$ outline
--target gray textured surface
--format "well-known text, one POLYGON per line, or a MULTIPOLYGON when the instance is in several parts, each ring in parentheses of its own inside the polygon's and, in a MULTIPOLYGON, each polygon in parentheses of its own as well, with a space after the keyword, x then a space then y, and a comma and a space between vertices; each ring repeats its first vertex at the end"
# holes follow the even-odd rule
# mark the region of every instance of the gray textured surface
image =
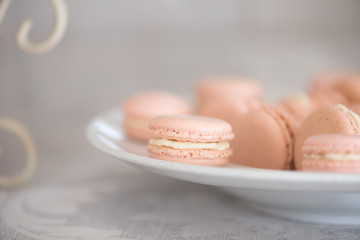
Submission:
MULTIPOLYGON (((2 206, 1 210, 0 237, 8 236, 8 239, 15 239, 14 236, 19 235, 19 239, 57 239, 61 237, 92 239, 358 239, 360 232, 359 227, 355 226, 350 227, 308 224, 288 221, 259 214, 245 208, 242 202, 228 195, 209 187, 176 181, 136 170, 111 159, 100 158, 92 160, 88 156, 77 163, 85 163, 87 172, 79 171, 73 171, 77 176, 62 173, 68 178, 61 177, 58 183, 43 183, 12 194, 2 206), (77 172, 81 173, 79 177, 77 172)), ((85 168, 79 165, 74 168, 85 168)))
MULTIPOLYGON (((28 127, 34 138, 39 152, 39 164, 36 176, 30 183, 21 188, 10 192, 0 191, 0 239, 59 239, 54 236, 81 237, 89 239, 205 239, 360 239, 359 227, 317 225, 288 221, 259 214, 244 207, 242 202, 213 188, 169 179, 135 169, 105 155, 92 148, 85 140, 84 129, 88 121, 98 112, 120 103, 122 99, 135 92, 149 87, 166 89, 191 97, 193 82, 201 76, 216 73, 231 73, 249 76, 259 80, 266 88, 268 98, 275 99, 295 91, 304 90, 309 76, 324 69, 345 68, 360 70, 360 1, 270 1, 220 1, 89 1, 68 1, 70 13, 69 29, 61 45, 46 56, 28 56, 17 49, 13 41, 18 22, 28 15, 36 20, 31 38, 39 40, 51 29, 51 12, 45 1, 14 1, 0 29, 0 115, 16 118, 28 127)), ((16 140, 1 132, 0 141, 6 155, 0 158, 0 173, 10 172, 21 166, 22 153, 16 140)))

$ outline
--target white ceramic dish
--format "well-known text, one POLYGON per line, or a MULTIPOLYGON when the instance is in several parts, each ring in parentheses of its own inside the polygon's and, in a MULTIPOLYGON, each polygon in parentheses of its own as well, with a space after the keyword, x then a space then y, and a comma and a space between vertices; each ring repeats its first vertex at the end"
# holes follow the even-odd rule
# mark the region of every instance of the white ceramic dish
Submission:
POLYGON ((87 138, 97 148, 106 153, 143 169, 162 175, 191 182, 215 186, 231 193, 245 200, 254 208, 267 213, 282 217, 309 222, 337 224, 360 224, 360 175, 354 174, 313 173, 305 172, 265 170, 232 165, 224 167, 212 167, 192 165, 171 162, 150 158, 146 156, 145 144, 127 140, 122 131, 121 126, 122 114, 116 109, 112 109, 94 118, 87 128, 87 138))

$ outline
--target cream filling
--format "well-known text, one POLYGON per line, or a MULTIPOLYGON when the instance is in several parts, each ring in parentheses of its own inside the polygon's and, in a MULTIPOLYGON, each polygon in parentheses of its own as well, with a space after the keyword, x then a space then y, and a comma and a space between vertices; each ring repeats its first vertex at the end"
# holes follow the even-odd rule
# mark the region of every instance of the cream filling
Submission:
POLYGON ((230 145, 228 141, 224 141, 211 143, 201 143, 183 142, 179 142, 171 140, 163 139, 159 139, 151 138, 148 143, 157 146, 161 146, 170 147, 176 149, 203 149, 220 150, 224 150, 229 149, 230 145))
POLYGON ((134 128, 138 129, 145 130, 148 128, 148 123, 149 125, 148 121, 139 120, 134 118, 129 117, 125 117, 124 121, 124 125, 134 128))
POLYGON ((324 159, 331 160, 350 161, 359 161, 360 159, 360 154, 343 154, 330 153, 326 154, 322 154, 324 155, 316 154, 304 154, 304 158, 314 160, 324 159))

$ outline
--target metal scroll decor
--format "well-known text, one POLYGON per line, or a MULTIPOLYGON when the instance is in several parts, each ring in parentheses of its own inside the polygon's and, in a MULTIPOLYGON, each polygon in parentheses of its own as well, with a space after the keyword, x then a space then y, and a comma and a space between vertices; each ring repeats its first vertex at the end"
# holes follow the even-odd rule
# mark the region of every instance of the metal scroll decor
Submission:
MULTIPOLYGON (((68 13, 66 4, 64 0, 49 0, 53 9, 54 13, 54 25, 52 30, 48 37, 42 41, 37 43, 32 42, 29 38, 29 34, 31 30, 34 22, 30 19, 26 19, 21 22, 16 35, 16 42, 19 48, 28 53, 33 54, 40 54, 45 53, 53 49, 59 44, 63 37, 66 31, 68 20, 68 13)), ((4 19, 12 0, 0 0, 0 25, 4 19)))
MULTIPOLYGON (((30 54, 42 54, 48 52, 56 47, 60 42, 65 34, 68 22, 68 13, 66 3, 64 0, 49 0, 54 13, 54 25, 50 34, 42 42, 32 42, 29 38, 29 34, 33 26, 33 21, 30 19, 26 19, 21 22, 17 31, 16 38, 16 42, 19 48, 30 54)), ((19 139, 23 144, 26 151, 26 160, 23 168, 17 173, 11 176, 4 176, 0 175, 0 188, 11 188, 19 185, 25 182, 33 175, 37 160, 34 142, 25 127, 15 120, 7 118, 0 118, 0 130, 9 132, 19 139)), ((12 0, 0 0, 0 26, 4 19, 12 0)), ((0 158, 5 150, 0 147, 0 158)))
MULTIPOLYGON (((24 126, 23 126, 18 122, 12 119, 6 118, 0 118, 0 130, 9 132, 19 139, 22 143, 26 151, 26 160, 23 168, 17 173, 12 176, 0 176, 0 188, 10 188, 15 187, 25 182, 32 176, 35 169, 37 160, 36 156, 36 152, 34 143, 30 135, 24 126)), ((5 149, 0 148, 0 158, 5 149)))

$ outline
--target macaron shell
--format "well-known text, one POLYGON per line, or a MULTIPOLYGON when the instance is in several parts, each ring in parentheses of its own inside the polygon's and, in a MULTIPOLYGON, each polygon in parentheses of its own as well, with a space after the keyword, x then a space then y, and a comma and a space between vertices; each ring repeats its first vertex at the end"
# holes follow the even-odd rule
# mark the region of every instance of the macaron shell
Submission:
POLYGON ((303 145, 302 150, 303 154, 311 155, 315 154, 316 155, 323 155, 331 153, 332 154, 345 154, 343 155, 352 154, 360 154, 360 136, 356 135, 338 134, 323 134, 319 135, 315 135, 310 137, 306 139, 303 145))
POLYGON ((146 142, 147 141, 150 139, 150 134, 148 130, 149 129, 143 129, 135 128, 124 125, 123 124, 123 129, 124 129, 127 136, 135 140, 146 142))
POLYGON ((219 119, 206 117, 197 115, 163 115, 155 118, 150 121, 149 126, 150 131, 153 138, 158 138, 167 139, 185 142, 212 142, 227 141, 233 139, 234 135, 232 131, 231 125, 225 121, 219 119))
POLYGON ((259 168, 284 170, 282 169, 288 169, 292 156, 292 146, 290 133, 283 118, 272 108, 263 108, 258 110, 249 112, 248 114, 239 117, 234 125, 234 131, 236 136, 230 145, 234 148, 234 153, 231 158, 231 162, 247 166, 259 168))
POLYGON ((347 106, 349 103, 347 99, 343 94, 332 89, 329 89, 325 90, 318 90, 312 91, 309 95, 309 97, 311 101, 313 106, 313 110, 316 110, 322 107, 323 107, 335 104, 342 104, 347 106))
POLYGON ((359 104, 353 103, 348 106, 353 112, 354 112, 359 115, 360 115, 360 102, 359 104))
POLYGON ((188 114, 191 112, 191 108, 186 101, 174 94, 166 92, 158 91, 144 91, 146 92, 141 92, 131 97, 124 101, 122 105, 122 109, 124 113, 125 117, 124 121, 123 126, 127 135, 131 138, 142 141, 146 141, 150 139, 150 135, 147 128, 143 128, 142 123, 144 123, 146 127, 149 121, 149 120, 159 115, 166 114, 188 114), (136 127, 136 124, 131 125, 130 121, 141 123, 141 127, 136 127))
POLYGON ((129 98, 122 103, 122 108, 126 116, 140 120, 147 121, 156 116, 166 114, 190 114, 192 110, 190 105, 186 101, 174 94, 166 92, 158 91, 145 91, 137 94, 129 98))
POLYGON ((287 116, 289 127, 290 125, 291 131, 294 135, 298 130, 300 126, 303 121, 310 113, 313 109, 313 106, 311 102, 309 97, 306 95, 300 95, 296 96, 290 97, 282 101, 276 106, 283 114, 287 116))
POLYGON ((232 151, 230 148, 225 150, 219 150, 197 149, 175 149, 168 147, 161 147, 148 144, 147 149, 150 157, 164 160, 184 163, 191 164, 201 165, 218 166, 224 166, 229 162, 232 151))
POLYGON ((209 100, 214 99, 230 98, 234 98, 238 100, 242 99, 261 98, 263 91, 262 86, 258 83, 249 79, 240 77, 232 76, 215 76, 210 78, 205 79, 199 82, 196 87, 196 95, 200 106, 209 100))
POLYGON ((315 160, 311 159, 304 159, 302 163, 302 170, 305 171, 329 172, 333 172, 354 173, 360 173, 360 161, 330 161, 326 159, 319 159, 315 160))
POLYGON ((303 94, 299 94, 288 98, 280 102, 278 106, 283 109, 291 115, 301 121, 313 110, 313 106, 310 99, 307 95, 303 94))
POLYGON ((348 78, 352 76, 354 74, 347 70, 338 70, 336 71, 332 70, 334 71, 329 71, 318 74, 312 79, 311 84, 311 91, 314 90, 320 90, 320 91, 328 89, 332 89, 334 85, 338 82, 348 78))
POLYGON ((320 134, 329 134, 333 133, 338 134, 350 134, 354 135, 359 133, 359 129, 350 114, 335 105, 324 107, 315 111, 308 116, 301 125, 296 135, 295 140, 295 147, 294 149, 295 153, 294 158, 295 166, 296 170, 302 170, 302 163, 303 157, 302 148, 304 143, 306 139, 312 136, 320 134))
MULTIPOLYGON (((247 102, 245 101, 240 101, 228 100, 225 99, 221 100, 215 100, 209 101, 200 109, 199 110, 199 114, 203 116, 213 117, 216 118, 224 120, 231 124, 236 116, 246 114, 250 109, 247 102)), ((251 107, 252 107, 254 103, 252 103, 251 107)))
POLYGON ((359 76, 348 79, 346 79, 335 84, 334 89, 338 91, 344 95, 350 102, 352 102, 360 104, 360 76, 359 76))

